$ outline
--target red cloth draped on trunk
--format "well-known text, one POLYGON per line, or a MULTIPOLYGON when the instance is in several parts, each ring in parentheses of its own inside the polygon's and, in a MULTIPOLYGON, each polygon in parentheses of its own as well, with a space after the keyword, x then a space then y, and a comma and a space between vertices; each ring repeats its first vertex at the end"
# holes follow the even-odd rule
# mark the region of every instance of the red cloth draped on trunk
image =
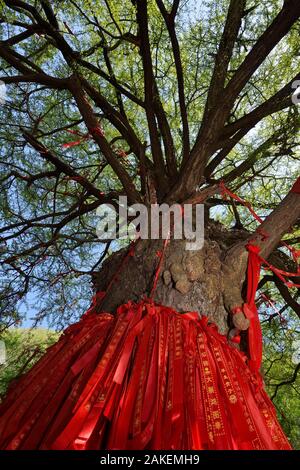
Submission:
POLYGON ((293 192, 299 194, 300 194, 300 177, 298 177, 298 178, 294 184, 291 190, 291 192, 293 192))
POLYGON ((209 325, 206 317, 199 318, 197 313, 180 314, 169 308, 155 304, 150 300, 144 300, 139 303, 130 303, 120 306, 115 316, 105 313, 96 314, 94 306, 78 322, 67 329, 57 343, 51 347, 39 362, 11 388, 6 399, 0 407, 0 449, 197 449, 291 449, 277 421, 273 405, 257 378, 246 363, 244 354, 228 344, 226 337, 219 334, 215 326, 209 325))
POLYGON ((243 306, 243 310, 250 323, 248 331, 248 338, 249 366, 253 372, 257 371, 258 372, 261 366, 263 347, 263 343, 262 332, 257 308, 255 302, 255 298, 260 276, 261 260, 259 256, 260 248, 248 242, 247 247, 249 253, 248 257, 247 278, 247 289, 246 302, 243 306))

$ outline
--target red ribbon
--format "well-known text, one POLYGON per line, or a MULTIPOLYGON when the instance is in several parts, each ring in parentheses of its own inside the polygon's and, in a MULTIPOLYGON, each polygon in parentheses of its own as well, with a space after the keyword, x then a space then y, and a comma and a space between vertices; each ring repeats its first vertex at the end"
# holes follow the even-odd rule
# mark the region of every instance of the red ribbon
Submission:
POLYGON ((294 184, 291 190, 291 192, 295 193, 300 194, 300 177, 298 177, 298 178, 294 184))
MULTIPOLYGON (((298 276, 300 273, 289 273, 276 268, 259 255, 260 249, 258 246, 248 243, 246 247, 249 253, 248 257, 247 278, 247 291, 246 302, 243 306, 243 311, 250 324, 248 332, 249 364, 253 371, 258 371, 261 365, 262 355, 262 333, 258 313, 255 302, 255 295, 257 290, 260 274, 260 269, 262 264, 266 264, 268 269, 270 269, 289 287, 300 287, 298 284, 287 281, 284 276, 298 276)), ((233 313, 239 312, 242 309, 238 308, 233 313)))
POLYGON ((127 158, 128 156, 126 152, 122 149, 118 148, 120 149, 115 149, 115 153, 120 157, 123 158, 127 158))
POLYGON ((90 313, 66 330, 59 340, 46 354, 20 381, 17 387, 11 389, 6 399, 0 406, 0 449, 62 449, 89 450, 160 449, 191 450, 208 449, 289 450, 290 446, 277 421, 272 403, 262 388, 258 387, 258 378, 245 363, 243 354, 228 344, 226 337, 219 334, 217 328, 208 324, 207 318, 200 318, 195 313, 179 314, 172 309, 144 300, 137 304, 129 303, 120 307, 115 315, 90 313))
POLYGON ((74 135, 76 135, 80 137, 80 139, 78 140, 62 144, 63 149, 64 148, 68 148, 76 146, 81 144, 84 142, 93 138, 95 134, 99 135, 100 137, 104 137, 105 135, 103 130, 100 126, 98 127, 92 128, 85 134, 84 134, 79 131, 68 129, 66 129, 66 131, 74 135))
POLYGON ((91 137, 90 133, 82 134, 81 132, 68 129, 66 131, 74 135, 76 135, 80 137, 80 139, 78 140, 62 144, 63 149, 64 148, 68 148, 79 145, 87 140, 89 140, 91 137))
POLYGON ((282 314, 278 309, 274 303, 268 295, 264 293, 261 293, 260 296, 261 299, 268 304, 279 317, 281 323, 285 323, 286 321, 283 317, 282 319, 282 314))
POLYGON ((247 278, 247 287, 246 302, 243 306, 243 311, 250 324, 248 331, 248 339, 249 359, 250 357, 249 365, 252 369, 255 372, 259 371, 262 359, 262 333, 258 313, 255 302, 255 297, 259 281, 260 275, 261 259, 259 255, 260 247, 248 243, 246 247, 249 253, 248 257, 247 278))
POLYGON ((154 295, 156 289, 163 262, 165 253, 167 246, 168 245, 170 240, 169 235, 168 238, 165 239, 163 245, 163 250, 161 251, 157 251, 156 255, 159 259, 158 265, 154 276, 153 286, 150 295, 150 299, 152 299, 154 295))
POLYGON ((300 284, 295 283, 290 281, 287 281, 286 277, 296 277, 300 276, 300 269, 299 265, 296 273, 284 271, 275 267, 266 260, 264 258, 260 257, 261 262, 265 264, 267 266, 263 268, 268 269, 272 271, 288 288, 293 287, 300 288, 300 284))
MULTIPOLYGON (((231 310, 233 315, 242 311, 250 323, 248 334, 249 364, 253 371, 257 372, 260 368, 262 357, 262 335, 259 318, 255 302, 255 296, 258 285, 261 265, 264 265, 264 269, 270 269, 288 287, 300 287, 300 285, 287 280, 286 277, 293 277, 300 276, 300 266, 298 266, 296 273, 292 273, 278 269, 271 264, 259 255, 260 248, 258 246, 248 243, 246 247, 249 253, 248 259, 247 278, 247 297, 246 302, 241 309, 239 306, 231 310)), ((220 182, 221 193, 224 198, 228 196, 239 202, 244 206, 248 208, 250 212, 259 223, 264 222, 253 209, 251 205, 232 192, 225 186, 224 182, 220 182)), ((282 240, 282 245, 286 247, 291 253, 295 262, 298 263, 298 259, 300 255, 300 250, 296 250, 282 240)), ((300 193, 300 179, 299 177, 290 191, 300 193)), ((270 236, 264 231, 259 226, 256 232, 261 234, 263 240, 270 236)), ((230 341, 239 343, 240 339, 239 333, 230 341)))
MULTIPOLYGON (((228 189, 225 185, 223 181, 221 181, 219 185, 221 189, 221 193, 224 199, 227 195, 228 196, 240 203, 250 211, 250 212, 253 216, 260 224, 263 223, 263 219, 255 212, 250 203, 244 200, 228 189)), ((268 234, 261 229, 259 228, 256 230, 262 235, 263 239, 267 239, 270 235, 268 234)))

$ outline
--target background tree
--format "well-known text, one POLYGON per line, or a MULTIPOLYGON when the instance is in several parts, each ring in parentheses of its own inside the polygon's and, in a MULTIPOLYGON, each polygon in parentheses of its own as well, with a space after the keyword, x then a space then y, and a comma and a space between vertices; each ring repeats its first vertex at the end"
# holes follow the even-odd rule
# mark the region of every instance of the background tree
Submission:
POLYGON ((46 329, 19 329, 14 328, 6 331, 1 336, 1 340, 5 343, 6 351, 6 361, 0 364, 0 397, 3 397, 9 385, 13 386, 15 377, 16 378, 30 369, 44 353, 48 347, 58 340, 60 334, 46 329))
MULTIPOLYGON (((292 101, 293 83, 300 78, 298 64, 300 3, 296 0, 267 0, 260 2, 241 0, 201 2, 149 0, 118 2, 114 0, 84 1, 41 1, 3 0, 1 4, 0 78, 7 86, 7 101, 1 108, 1 223, 2 283, 1 298, 2 326, 12 325, 22 317, 22 303, 28 299, 35 302, 34 325, 46 319, 54 328, 61 328, 81 315, 90 297, 89 281, 92 277, 98 289, 106 289, 127 248, 108 257, 118 244, 102 243, 96 236, 96 209, 106 203, 117 205, 119 195, 126 195, 130 203, 203 202, 206 208, 206 239, 203 251, 187 253, 183 241, 171 241, 166 251, 162 277, 158 285, 156 300, 173 306, 179 311, 195 310, 206 313, 225 334, 231 322, 231 308, 242 303, 247 256, 245 241, 255 238, 263 256, 279 267, 294 271, 296 267, 280 244, 283 236, 296 248, 299 241, 300 198, 298 194, 288 192, 299 171, 299 111, 292 101), (238 203, 220 197, 220 180, 251 203, 264 220, 262 228, 269 236, 263 239, 247 209, 238 203)), ((149 292, 157 262, 156 252, 162 248, 162 241, 141 241, 106 298, 102 307, 109 311, 130 298, 135 299, 149 292)), ((286 328, 296 327, 300 314, 296 290, 287 290, 281 282, 268 274, 261 281, 261 290, 271 295, 285 312, 286 328)), ((239 326, 248 327, 243 318, 238 318, 239 326)))

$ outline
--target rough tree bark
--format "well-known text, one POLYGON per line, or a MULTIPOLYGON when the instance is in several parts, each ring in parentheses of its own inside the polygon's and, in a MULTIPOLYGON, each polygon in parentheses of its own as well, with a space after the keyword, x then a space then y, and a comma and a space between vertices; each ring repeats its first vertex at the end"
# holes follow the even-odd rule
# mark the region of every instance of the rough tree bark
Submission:
MULTIPOLYGON (((160 277, 154 297, 155 301, 174 308, 179 312, 196 311, 200 314, 208 316, 209 320, 215 323, 223 334, 227 334, 234 320, 234 327, 244 330, 248 329, 248 321, 242 314, 236 314, 231 319, 230 312, 232 308, 243 304, 243 288, 247 265, 247 251, 245 247, 246 243, 251 240, 261 247, 261 255, 267 259, 273 253, 273 264, 276 259, 274 253, 283 235, 300 218, 300 195, 295 193, 289 193, 282 202, 266 219, 258 232, 250 233, 244 230, 226 229, 219 223, 208 221, 205 228, 205 242, 203 248, 197 251, 189 251, 185 249, 186 240, 171 240, 165 251, 160 277), (265 240, 262 236, 261 230, 269 235, 265 240)), ((162 251, 163 240, 139 240, 136 245, 133 256, 128 258, 127 262, 122 265, 122 261, 128 252, 128 248, 123 249, 107 259, 100 272, 94 274, 93 278, 96 290, 105 291, 110 286, 105 298, 101 305, 101 309, 113 312, 119 305, 130 300, 136 301, 143 296, 149 296, 152 287, 153 279, 158 263, 157 251, 162 251)))

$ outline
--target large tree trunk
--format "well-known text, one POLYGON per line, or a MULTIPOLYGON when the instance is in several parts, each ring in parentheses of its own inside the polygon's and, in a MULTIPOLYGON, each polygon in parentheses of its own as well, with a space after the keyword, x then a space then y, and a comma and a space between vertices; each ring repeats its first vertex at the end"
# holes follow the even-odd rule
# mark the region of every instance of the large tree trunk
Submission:
MULTIPOLYGON (((186 250, 186 240, 170 240, 165 250, 159 280, 153 297, 156 302, 172 307, 179 312, 195 311, 206 316, 218 326, 220 333, 227 334, 232 325, 241 330, 247 330, 249 323, 242 313, 234 315, 233 320, 229 314, 232 309, 243 304, 245 278, 248 254, 245 245, 250 240, 260 247, 262 257, 272 257, 272 263, 278 263, 273 253, 285 232, 298 220, 300 211, 300 199, 298 193, 290 192, 281 203, 265 220, 256 233, 250 233, 245 230, 226 229, 219 223, 209 220, 205 228, 205 240, 203 248, 197 251, 186 250)), ((101 309, 112 313, 120 305, 130 300, 137 301, 144 296, 148 297, 152 289, 155 274, 159 260, 158 254, 163 250, 164 240, 137 240, 133 256, 127 257, 128 247, 115 253, 106 260, 100 272, 94 274, 94 282, 96 290, 105 291, 106 295, 101 304, 101 309)), ((278 252, 279 268, 282 268, 282 253, 278 252)))
MULTIPOLYGON (((225 307, 224 298, 224 290, 228 284, 224 277, 228 276, 227 272, 223 270, 223 263, 227 252, 230 247, 248 236, 247 232, 237 230, 227 231, 220 224, 210 221, 207 226, 204 245, 202 249, 194 251, 186 250, 186 240, 170 240, 164 252, 159 279, 153 297, 154 301, 173 308, 180 313, 195 311, 202 315, 205 315, 218 326, 220 333, 227 334, 229 327, 228 312, 225 307)), ((164 240, 140 240, 135 244, 133 256, 126 257, 129 248, 125 248, 110 256, 103 265, 102 269, 94 275, 95 290, 108 291, 101 305, 101 310, 112 312, 120 305, 130 300, 136 301, 144 296, 149 297, 152 289, 155 275, 159 262, 159 257, 163 250, 164 240)))

